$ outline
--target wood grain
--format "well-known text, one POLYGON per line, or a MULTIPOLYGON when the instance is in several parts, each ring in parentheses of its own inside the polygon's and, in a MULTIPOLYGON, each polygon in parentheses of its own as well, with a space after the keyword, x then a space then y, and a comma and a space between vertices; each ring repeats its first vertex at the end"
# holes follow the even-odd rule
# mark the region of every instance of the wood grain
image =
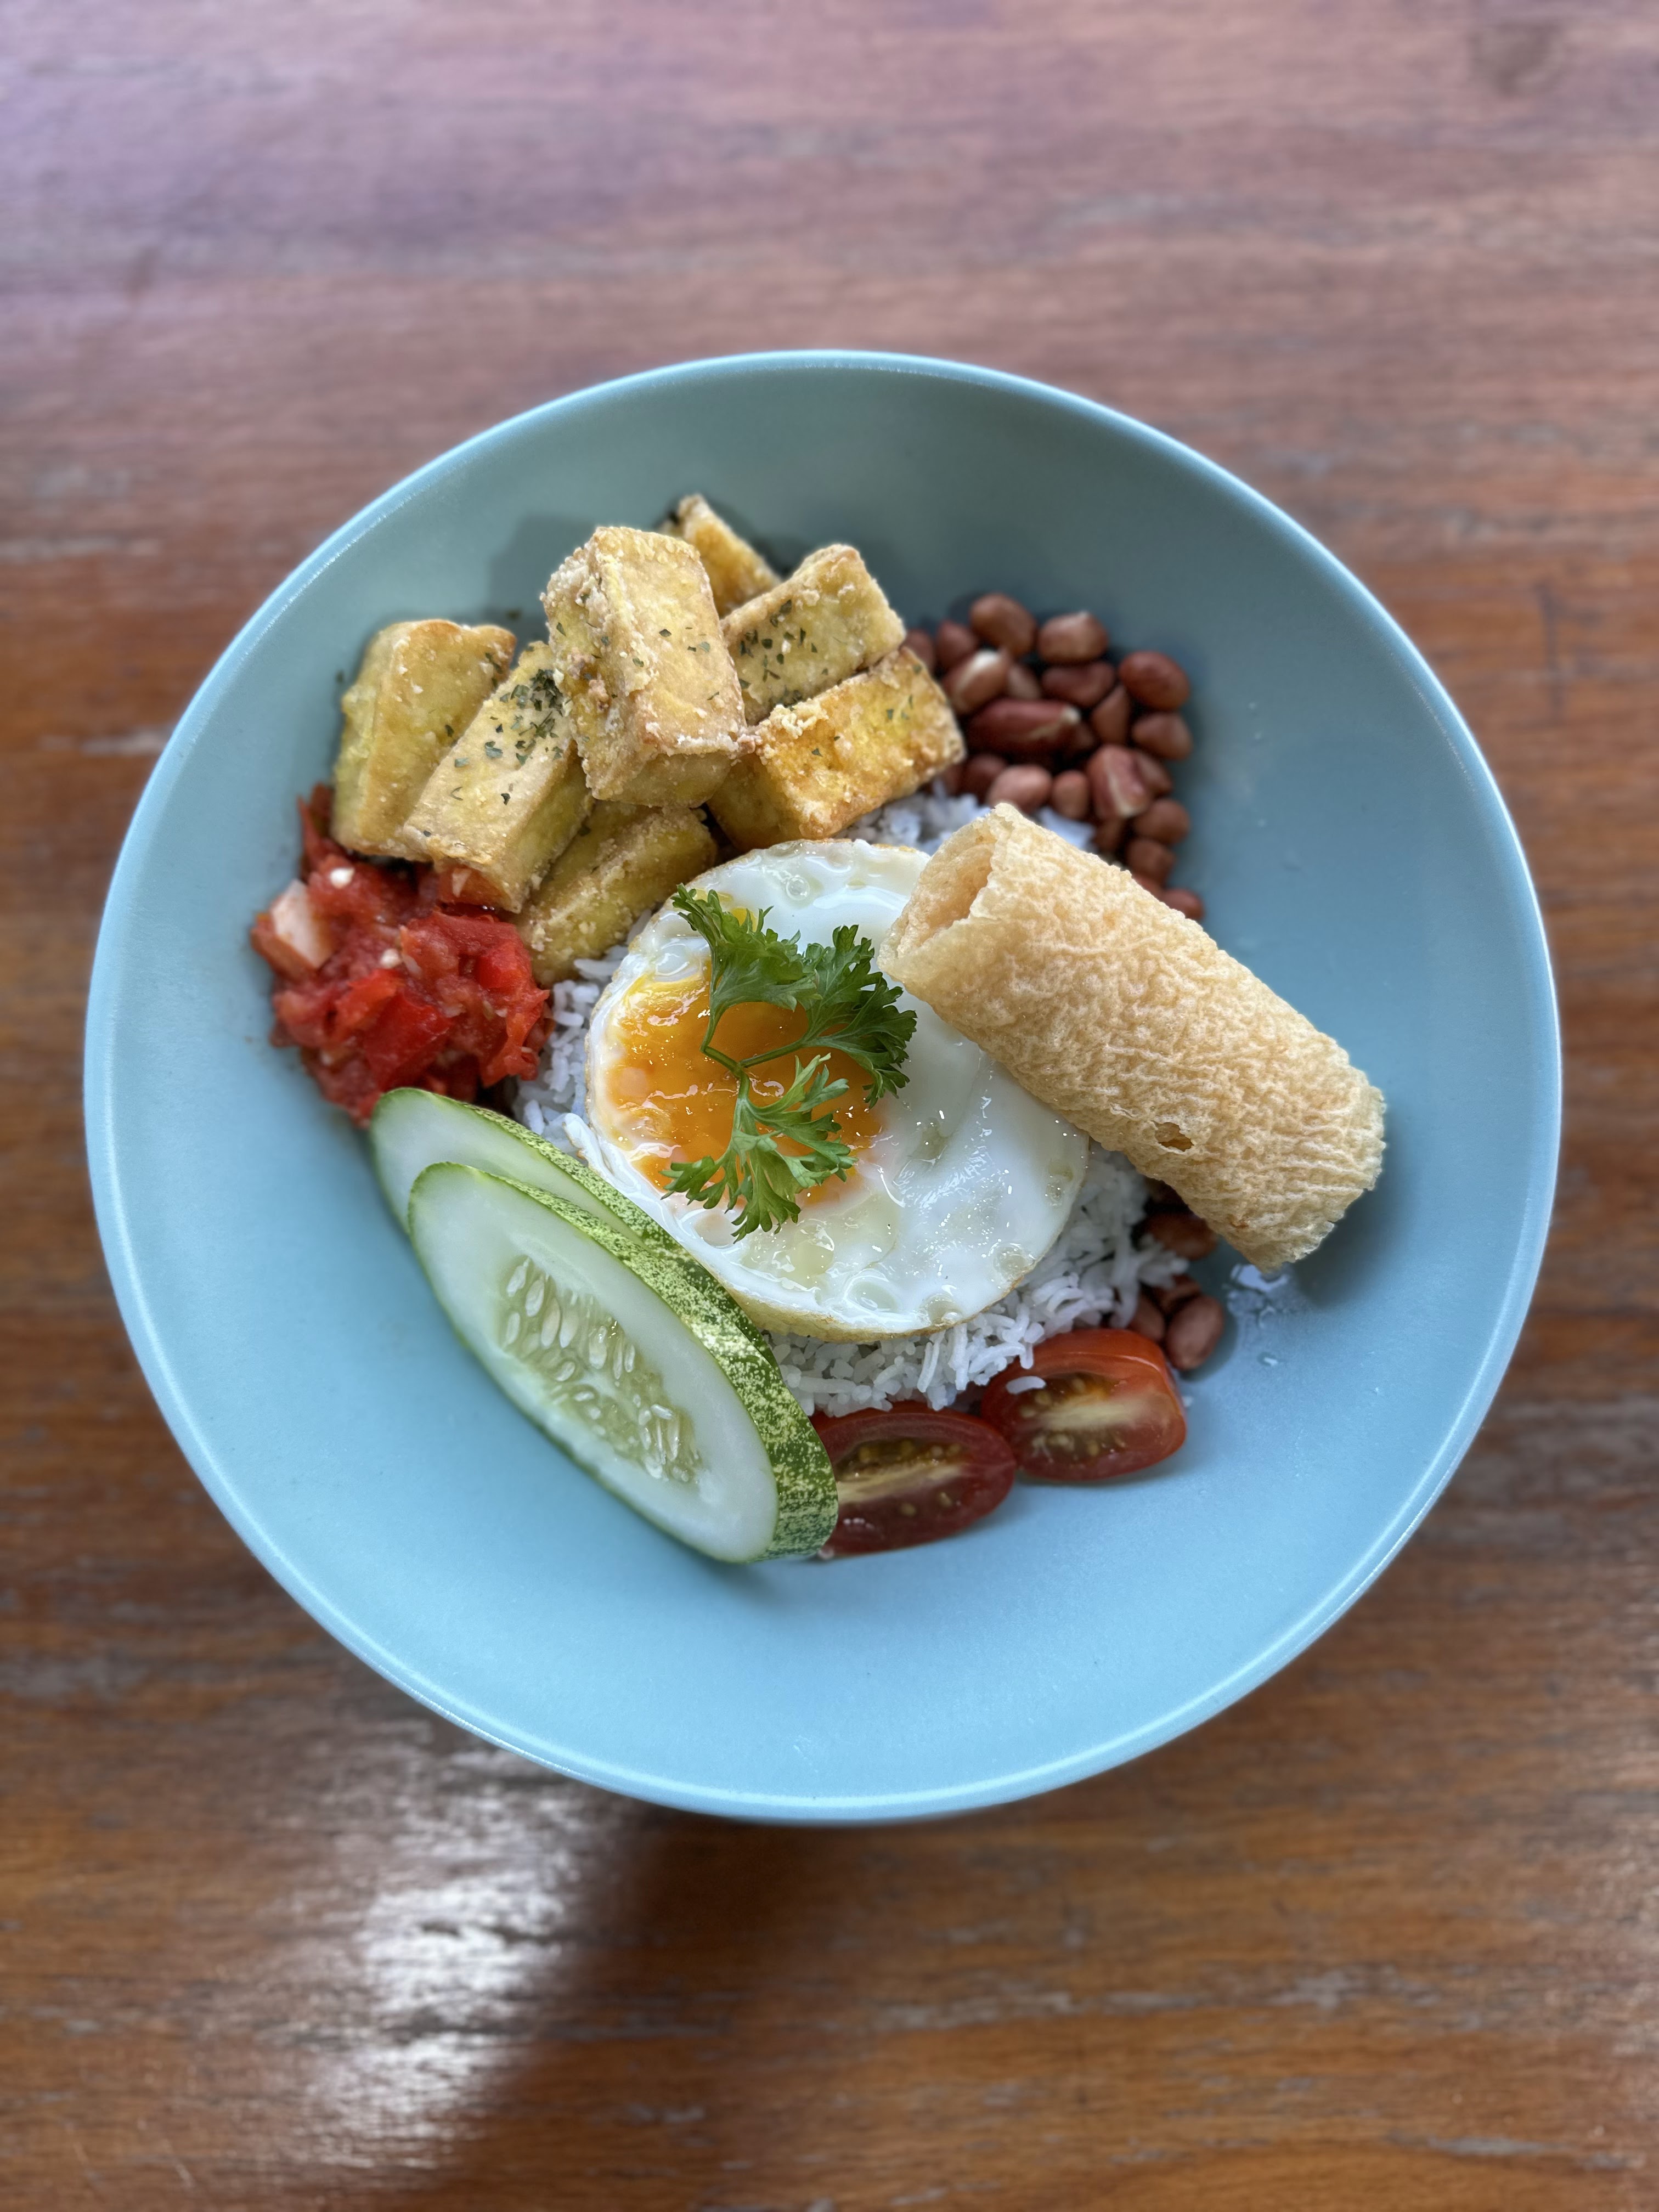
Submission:
POLYGON ((0 645, 9 804, 0 815, 0 1058, 8 1219, 0 1272, 5 1551, 0 1595, 0 2200, 27 2208, 610 2207, 817 2212, 983 2201, 1018 2208, 1638 2209, 1659 2201, 1659 1923, 1655 1900, 1656 1092, 1659 1092, 1659 468, 1653 173, 1659 131, 1659 19, 1638 0, 1206 0, 1159 11, 1115 0, 823 0, 815 7, 385 1, 13 4, 0 69, 0 645), (1537 1304, 1501 1403, 1445 1501, 1381 1586, 1297 1665, 1210 1727, 1128 1770, 1022 1808, 900 1832, 774 1833, 652 1811, 565 1783, 461 1735, 368 1675, 274 1589, 199 1492, 147 1400, 110 1303, 85 1198, 76 1102, 81 1001, 103 884, 164 732, 241 619, 325 532, 404 471, 490 420, 602 375, 710 351, 828 342, 988 360, 1113 400, 1235 467, 1323 535, 1401 617, 1475 723, 1532 854, 1558 960, 1571 1075, 1558 1224, 1537 1304))

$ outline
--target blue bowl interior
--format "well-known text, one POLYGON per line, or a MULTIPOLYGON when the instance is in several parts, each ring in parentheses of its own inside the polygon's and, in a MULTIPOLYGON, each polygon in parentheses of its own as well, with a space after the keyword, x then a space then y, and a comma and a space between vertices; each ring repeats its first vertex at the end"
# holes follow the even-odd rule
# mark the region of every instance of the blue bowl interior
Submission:
POLYGON ((1006 1800, 1100 1770, 1170 1737, 1237 1696, 1307 1644, 1374 1576, 1444 1483, 1497 1385, 1534 1277, 1551 1195, 1559 1074, 1548 968, 1534 902, 1511 827, 1471 738, 1424 664, 1361 587, 1297 528, 1222 472, 1157 434, 1082 401, 992 374, 883 357, 771 356, 659 372, 550 405, 475 440, 397 489, 338 535, 282 588, 228 652, 174 734, 134 820, 105 915, 89 1018, 88 1133, 100 1224, 122 1308, 160 1404, 204 1483, 258 1554, 317 1619, 395 1681, 478 1732, 586 1779, 661 1802, 784 1820, 897 1818, 1006 1800), (994 585, 1044 610, 1091 605, 1122 645, 1158 645, 1192 671, 1198 749, 1180 784, 1197 823, 1181 874, 1204 890, 1217 937, 1343 1044, 1388 1094, 1389 1148, 1382 1182, 1285 1288, 1255 1297, 1190 1391, 1191 1441, 1170 1470, 1090 1494, 1028 1488, 964 1540, 864 1562, 726 1570, 678 1548, 598 1490, 519 1418, 454 1341, 376 1192, 361 1139, 267 1042, 266 975, 246 944, 247 921, 293 872, 295 795, 331 768, 339 685, 376 626, 416 613, 505 619, 532 635, 549 569, 599 521, 649 523, 690 489, 704 489, 785 562, 832 538, 854 541, 908 617, 933 619, 994 585))

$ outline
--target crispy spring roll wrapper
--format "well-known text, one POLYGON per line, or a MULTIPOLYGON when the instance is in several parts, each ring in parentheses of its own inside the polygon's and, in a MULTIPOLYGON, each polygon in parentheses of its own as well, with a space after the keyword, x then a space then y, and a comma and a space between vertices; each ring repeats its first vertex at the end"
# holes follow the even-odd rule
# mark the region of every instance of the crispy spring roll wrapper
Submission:
POLYGON ((885 971, 989 1054, 1036 1097, 1146 1174, 1165 1182, 1249 1261, 1270 1270, 1306 1256, 1381 1171, 1383 1099, 1342 1050, 1193 923, 1135 884, 1131 877, 1001 804, 954 833, 929 862, 881 950, 885 971))

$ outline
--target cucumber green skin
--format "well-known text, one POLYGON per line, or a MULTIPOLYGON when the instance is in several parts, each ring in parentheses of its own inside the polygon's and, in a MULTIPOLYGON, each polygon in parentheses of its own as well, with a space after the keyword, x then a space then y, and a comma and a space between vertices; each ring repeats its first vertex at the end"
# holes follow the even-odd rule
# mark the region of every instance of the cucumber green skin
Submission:
MULTIPOLYGON (((460 1165, 460 1171, 497 1183, 549 1211, 621 1263, 662 1301, 723 1370, 770 1461, 776 1487, 777 1508, 770 1543, 753 1560, 802 1556, 817 1551, 832 1534, 839 1511, 832 1467, 822 1441, 782 1378, 770 1346, 715 1278, 672 1238, 640 1214, 654 1233, 648 1243, 580 1206, 514 1179, 460 1165)), ((465 1344, 465 1337, 446 1307, 447 1316, 465 1344)), ((459 1163, 434 1163, 454 1170, 459 1163)), ((630 1212, 640 1212, 616 1194, 630 1212)))
POLYGON ((562 1152, 514 1120, 489 1109, 409 1086, 385 1093, 374 1106, 368 1131, 377 1176, 392 1212, 406 1229, 409 1196, 399 1192, 391 1172, 397 1141, 392 1131, 412 1114, 426 1123, 434 1139, 427 1147, 427 1164, 449 1160, 499 1176, 504 1171, 482 1157, 471 1157, 478 1148, 467 1143, 471 1127, 481 1125, 496 1137, 506 1136, 534 1158, 556 1195, 566 1195, 573 1185, 626 1230, 651 1242, 683 1249, 643 1211, 580 1160, 562 1152))

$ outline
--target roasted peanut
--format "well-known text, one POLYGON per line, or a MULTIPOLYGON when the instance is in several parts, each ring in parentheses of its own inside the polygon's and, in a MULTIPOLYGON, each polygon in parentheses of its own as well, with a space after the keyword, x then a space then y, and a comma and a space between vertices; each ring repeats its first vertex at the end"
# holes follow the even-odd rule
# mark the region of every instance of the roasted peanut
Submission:
POLYGON ((1172 780, 1164 763, 1154 756, 1142 752, 1137 748, 1130 747, 1129 750, 1149 793, 1154 798, 1168 794, 1172 789, 1172 780))
POLYGON ((1131 704, 1129 695, 1120 683, 1094 708, 1090 716, 1090 726, 1095 735, 1103 744, 1122 744, 1126 741, 1129 728, 1131 704))
POLYGON ((906 633, 902 645, 915 654, 930 672, 936 672, 938 665, 937 648, 933 635, 926 629, 914 629, 906 633))
POLYGON ((1132 735, 1134 744, 1170 762, 1188 758, 1193 750, 1193 737, 1187 722, 1178 714, 1171 713, 1151 713, 1140 714, 1133 723, 1132 735))
POLYGON ((1044 695, 1041 684, 1034 671, 1024 661, 1015 660, 1010 668, 1006 696, 1024 701, 1041 699, 1044 695))
POLYGON ((1043 623, 1036 635, 1036 649, 1041 659, 1051 663, 1078 664, 1097 660, 1104 654, 1109 640, 1104 626, 1091 614, 1079 611, 1054 617, 1043 623))
POLYGON ((1120 678, 1131 696, 1144 705, 1160 711, 1179 710, 1190 696, 1191 684, 1186 672, 1171 658, 1157 651, 1139 651, 1126 655, 1118 666, 1120 678))
POLYGON ((1036 618, 1018 601, 1007 594, 991 592, 978 597, 969 610, 969 623, 978 637, 1016 657, 1030 652, 1037 635, 1036 618))
POLYGON ((1062 702, 1043 699, 1036 702, 998 697, 973 714, 964 732, 969 749, 997 750, 1011 757, 1030 760, 1052 752, 1064 743, 1079 720, 1076 709, 1062 702))
POLYGON ((1054 781, 1048 769, 1035 764, 1020 764, 1006 768, 989 787, 985 798, 988 805, 1009 804, 1029 812, 1048 802, 1054 781))
POLYGON ((1127 1327, 1158 1344, 1163 1341, 1166 1328, 1165 1316, 1152 1299, 1143 1291, 1139 1297, 1127 1327))
POLYGON ((1088 819, 1091 810, 1090 789, 1086 775, 1078 769, 1066 769, 1054 776, 1048 803, 1063 818, 1080 822, 1088 819))
POLYGON ((1213 1297, 1202 1293, 1182 1304, 1167 1322, 1163 1349, 1170 1365, 1182 1372, 1189 1372, 1203 1363, 1215 1350, 1225 1326, 1225 1311, 1213 1297))
POLYGON ((1044 669, 1041 679, 1041 690, 1047 695, 1069 702, 1085 712, 1096 707, 1116 684, 1116 672, 1110 662, 1103 659, 1073 665, 1057 665, 1044 669))
POLYGON ((986 752, 971 754, 962 768, 962 788, 978 799, 983 800, 991 786, 1001 774, 1006 773, 1009 764, 1006 759, 994 753, 986 752))
POLYGON ((936 781, 949 795, 959 795, 965 787, 966 762, 956 762, 941 771, 936 781))
POLYGON ((1218 1241, 1216 1232, 1194 1213, 1170 1210, 1157 1210, 1148 1213, 1140 1225, 1168 1249, 1190 1261, 1206 1257, 1214 1249, 1218 1241))
POLYGON ((1136 876, 1150 878, 1161 887, 1175 864, 1175 854, 1168 846, 1139 833, 1142 817, 1137 819, 1134 825, 1137 833, 1130 841, 1125 851, 1126 864, 1136 876))
POLYGON ((1131 871, 1132 880, 1150 896, 1162 899, 1162 885, 1157 878, 1131 871))
POLYGON ((957 714, 969 714, 1003 695, 1011 664, 1007 655, 996 648, 980 648, 950 667, 943 680, 943 689, 957 714))
POLYGON ((1093 840, 1096 850, 1104 855, 1115 854, 1121 844, 1127 827, 1125 818, 1115 814, 1109 814, 1097 818, 1093 840))
POLYGON ((1190 832, 1191 823, 1188 811, 1177 799, 1160 795, 1137 820, 1137 834, 1143 838, 1156 839, 1171 848, 1182 842, 1190 832))
POLYGON ((1181 1274, 1167 1285, 1154 1286, 1150 1294, 1165 1316, 1170 1316, 1184 1303, 1202 1294, 1201 1285, 1190 1275, 1181 1274))
POLYGON ((1127 748, 1103 744, 1088 759, 1086 772, 1097 815, 1103 821, 1110 815, 1133 818, 1150 803, 1153 794, 1147 787, 1140 767, 1127 748))
POLYGON ((1164 902, 1176 911, 1194 922, 1202 923, 1206 913, 1205 902, 1199 894, 1188 888, 1165 885, 1162 893, 1164 902))
POLYGON ((934 636, 938 671, 947 672, 979 649, 980 640, 964 625, 947 619, 938 625, 934 636))

